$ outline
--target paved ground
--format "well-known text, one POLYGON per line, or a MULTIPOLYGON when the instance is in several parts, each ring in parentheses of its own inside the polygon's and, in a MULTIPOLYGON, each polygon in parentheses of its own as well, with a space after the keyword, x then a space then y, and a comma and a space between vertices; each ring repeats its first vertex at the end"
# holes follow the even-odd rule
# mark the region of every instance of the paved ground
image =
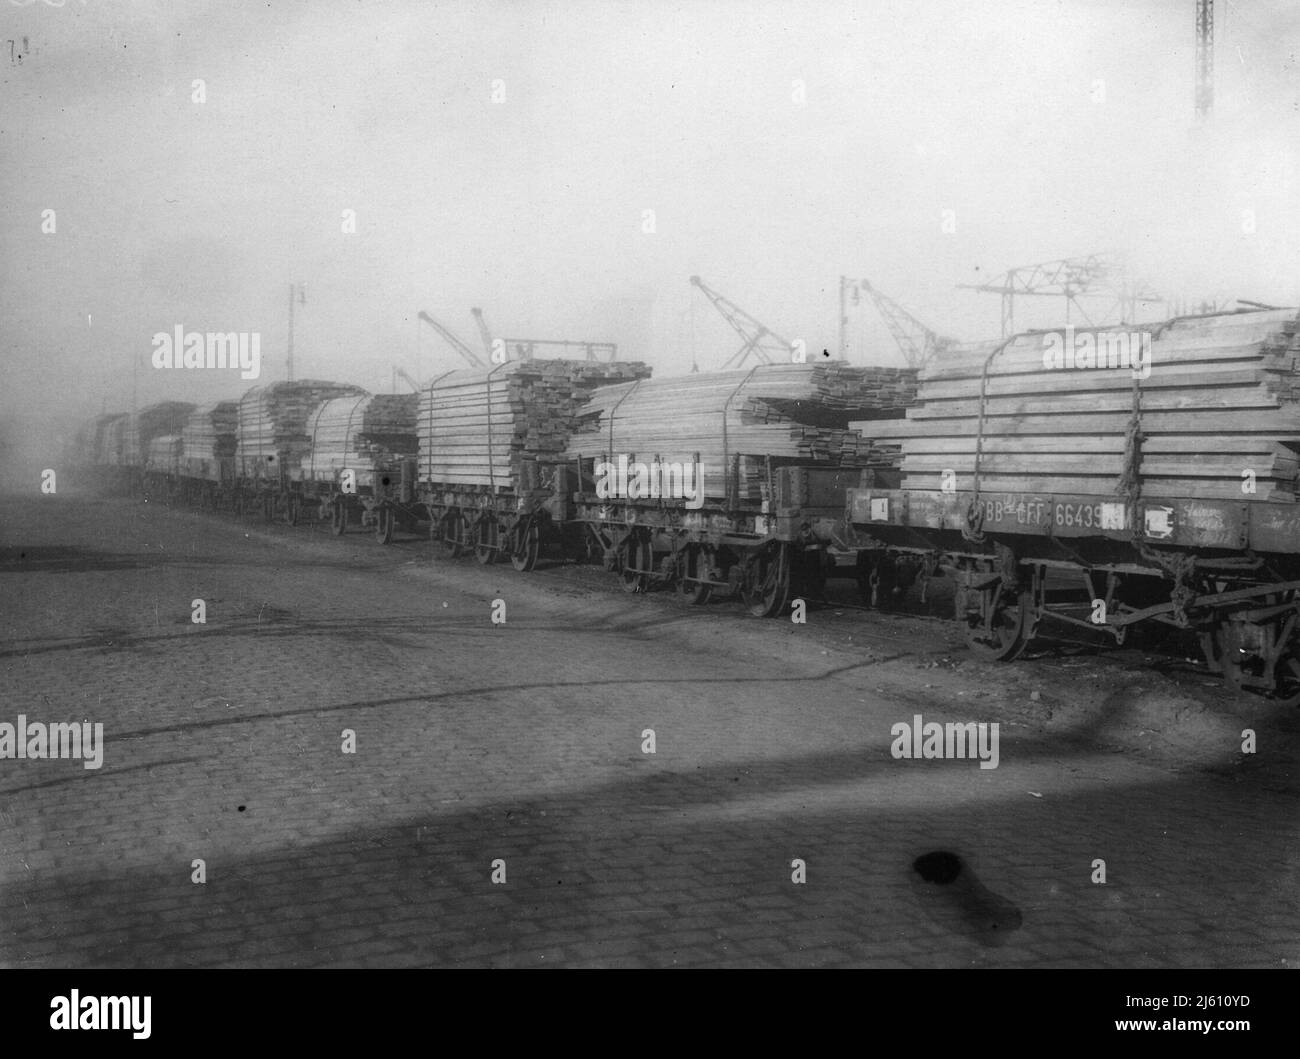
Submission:
POLYGON ((11 966, 1293 966, 1300 962, 1300 727, 1294 717, 1234 703, 1178 657, 1048 650, 1006 667, 974 663, 942 620, 851 610, 844 595, 810 609, 808 625, 750 619, 729 603, 688 610, 663 594, 629 598, 601 571, 556 566, 530 574, 440 558, 421 540, 381 548, 369 536, 206 516, 134 502, 63 496, 5 499, 0 517, 0 722, 87 720, 105 725, 104 767, 88 771, 75 761, 0 760, 0 964, 11 966), (892 759, 890 727, 919 713, 927 720, 1001 723, 1000 765, 892 759), (957 854, 966 866, 953 883, 924 882, 913 861, 936 850, 957 854), (1258 731, 1259 753, 1240 755, 1242 727, 1258 731), (206 600, 207 625, 190 622, 193 599, 206 600), (506 623, 491 623, 492 600, 506 601, 506 623), (356 754, 341 752, 343 730, 356 732, 356 754), (643 730, 654 729, 656 754, 642 753, 643 730), (1092 883, 1094 860, 1105 860, 1106 884, 1092 883), (206 883, 192 882, 193 860, 206 862, 206 883), (794 859, 806 864, 806 883, 792 882, 794 859))

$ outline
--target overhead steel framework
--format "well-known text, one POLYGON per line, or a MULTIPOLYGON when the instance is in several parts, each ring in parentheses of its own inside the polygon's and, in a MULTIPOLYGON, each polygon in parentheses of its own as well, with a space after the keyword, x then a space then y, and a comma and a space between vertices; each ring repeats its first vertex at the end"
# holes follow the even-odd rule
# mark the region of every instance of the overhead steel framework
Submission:
POLYGON ((1001 335, 1006 338, 1015 332, 1015 298, 1020 297, 1051 297, 1064 299, 1065 321, 1070 323, 1072 307, 1086 324, 1094 323, 1080 302, 1080 297, 1109 297, 1114 299, 1106 315, 1113 315, 1117 309, 1122 320, 1132 321, 1139 304, 1164 300, 1143 282, 1129 278, 1119 257, 1108 252, 1086 255, 1013 268, 1007 271, 998 282, 979 284, 958 284, 960 288, 1000 294, 1002 298, 1001 335))
POLYGON ((617 356, 617 343, 578 340, 519 338, 494 338, 482 308, 474 307, 471 311, 474 317, 489 359, 499 362, 501 356, 514 360, 532 360, 541 352, 556 354, 561 358, 568 358, 580 352, 586 361, 614 361, 617 356))

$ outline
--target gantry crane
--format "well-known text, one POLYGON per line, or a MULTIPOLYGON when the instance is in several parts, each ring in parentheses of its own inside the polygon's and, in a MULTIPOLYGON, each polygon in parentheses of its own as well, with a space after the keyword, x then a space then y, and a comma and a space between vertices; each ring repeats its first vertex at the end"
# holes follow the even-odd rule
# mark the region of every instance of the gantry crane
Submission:
MULTIPOLYGON (((846 301, 850 291, 856 303, 859 289, 870 296, 898 346, 908 366, 912 368, 922 368, 934 357, 957 344, 956 340, 937 334, 891 298, 865 280, 856 281, 841 276, 842 322, 846 320, 846 301)), ((842 348, 841 355, 846 356, 847 351, 842 348)))
POLYGON ((773 362, 773 353, 782 361, 789 361, 794 344, 768 327, 730 300, 705 284, 699 276, 690 276, 690 282, 701 290, 742 339, 742 346, 724 363, 723 368, 742 365, 750 354, 763 363, 769 364, 773 362))
POLYGON ((1014 300, 1016 296, 1062 297, 1065 302, 1065 320, 1069 323, 1071 305, 1075 308, 1086 322, 1090 322, 1077 300, 1078 296, 1109 290, 1115 269, 1106 254, 1092 254, 1086 256, 1064 259, 1009 269, 999 283, 959 284, 961 288, 1002 294, 1001 330, 1002 338, 1014 333, 1014 300))
POLYGON ((484 347, 493 363, 498 362, 501 356, 516 360, 532 360, 540 348, 566 356, 573 350, 580 350, 588 361, 604 360, 613 361, 617 355, 617 343, 525 338, 494 338, 482 308, 474 307, 471 311, 477 324, 484 347))
POLYGON ((1110 296, 1115 298, 1121 316, 1130 322, 1140 303, 1165 300, 1140 280, 1130 280, 1127 276, 1122 256, 1116 253, 1103 252, 1009 269, 997 283, 959 284, 960 288, 1002 294, 1002 337, 1009 337, 1015 330, 1014 305, 1016 296, 1059 297, 1064 299, 1065 323, 1071 322, 1071 308, 1075 309, 1086 325, 1092 323, 1079 301, 1080 296, 1101 297, 1110 296))

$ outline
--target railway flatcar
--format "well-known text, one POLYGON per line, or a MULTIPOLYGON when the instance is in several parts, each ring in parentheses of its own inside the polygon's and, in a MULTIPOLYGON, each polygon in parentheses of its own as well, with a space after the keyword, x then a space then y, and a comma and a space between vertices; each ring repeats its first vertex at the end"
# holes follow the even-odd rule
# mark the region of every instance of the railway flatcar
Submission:
POLYGON ((740 597, 755 617, 783 613, 793 592, 819 594, 828 576, 853 576, 866 588, 870 570, 844 523, 841 502, 846 490, 888 476, 890 460, 847 423, 855 417, 899 418, 915 395, 915 373, 902 369, 853 367, 834 362, 823 364, 772 364, 743 370, 637 382, 601 389, 583 410, 583 422, 570 438, 571 478, 577 485, 573 518, 585 527, 592 551, 636 593, 657 585, 674 587, 689 602, 702 603, 718 592, 740 597))
POLYGON ((1232 687, 1291 704, 1300 704, 1300 480, 1300 344, 1295 310, 1253 310, 1175 319, 1145 331, 1116 328, 1030 332, 938 366, 922 378, 916 405, 890 435, 903 446, 900 488, 849 488, 845 521, 880 544, 879 555, 906 555, 957 577, 956 611, 973 652, 993 660, 1015 659, 1040 631, 1100 633, 1118 645, 1134 627, 1158 623, 1197 635, 1208 666, 1232 687))
POLYGON ((308 419, 309 452, 300 459, 305 496, 319 505, 320 518, 328 517, 335 534, 341 535, 352 522, 373 529, 380 543, 390 543, 398 526, 412 531, 426 518, 415 491, 417 395, 371 395, 338 398, 322 403, 308 419))
POLYGON ((279 514, 295 525, 304 506, 318 507, 318 501, 305 490, 301 460, 310 453, 309 416, 324 402, 335 398, 364 396, 366 391, 356 386, 319 380, 299 380, 252 388, 241 397, 237 410, 233 492, 237 509, 260 508, 267 521, 279 514))

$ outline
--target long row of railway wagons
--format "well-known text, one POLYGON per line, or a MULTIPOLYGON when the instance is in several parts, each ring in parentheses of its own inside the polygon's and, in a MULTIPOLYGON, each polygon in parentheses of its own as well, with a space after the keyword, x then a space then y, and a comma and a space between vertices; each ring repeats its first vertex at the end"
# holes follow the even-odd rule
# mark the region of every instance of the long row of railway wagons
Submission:
MULTIPOLYGON (((1286 452, 1300 454, 1300 415, 1288 403, 1292 382, 1300 395, 1296 315, 1289 312, 1221 314, 1170 321, 1153 330, 1146 374, 1090 371, 1065 390, 1045 355, 1057 332, 1032 332, 976 349, 968 372, 937 364, 902 417, 853 425, 898 449, 894 468, 873 469, 728 452, 718 493, 690 507, 681 498, 610 498, 594 489, 595 462, 614 457, 610 450, 535 452, 490 486, 421 469, 450 466, 452 444, 414 435, 405 452, 392 436, 360 457, 347 439, 324 461, 310 433, 249 440, 248 399, 200 408, 171 405, 128 416, 101 416, 81 433, 76 458, 87 481, 273 520, 324 519, 339 534, 358 523, 386 544, 399 529, 427 534, 451 556, 472 555, 483 565, 507 558, 520 571, 532 570, 542 554, 602 562, 631 593, 666 587, 694 604, 723 593, 739 596, 754 616, 780 616, 797 595, 816 596, 829 576, 854 577, 872 602, 919 578, 947 575, 955 582, 955 614, 974 653, 998 661, 1017 657, 1040 631, 1086 630, 1120 642, 1138 625, 1163 624, 1198 636, 1208 666, 1231 687, 1294 705, 1300 702, 1300 514, 1286 452), (1233 493, 1209 469, 1225 450, 1269 453, 1269 489, 1233 493), (1075 476, 1028 473, 1076 451, 1075 476), (742 473, 755 489, 736 488, 742 473)), ((325 405, 349 399, 363 416, 366 396, 354 388, 317 383, 298 386, 298 422, 319 424, 325 405)), ((1254 484, 1255 467, 1245 466, 1240 479, 1254 484)), ((1111 336, 1095 330, 1098 349, 1111 336)))

